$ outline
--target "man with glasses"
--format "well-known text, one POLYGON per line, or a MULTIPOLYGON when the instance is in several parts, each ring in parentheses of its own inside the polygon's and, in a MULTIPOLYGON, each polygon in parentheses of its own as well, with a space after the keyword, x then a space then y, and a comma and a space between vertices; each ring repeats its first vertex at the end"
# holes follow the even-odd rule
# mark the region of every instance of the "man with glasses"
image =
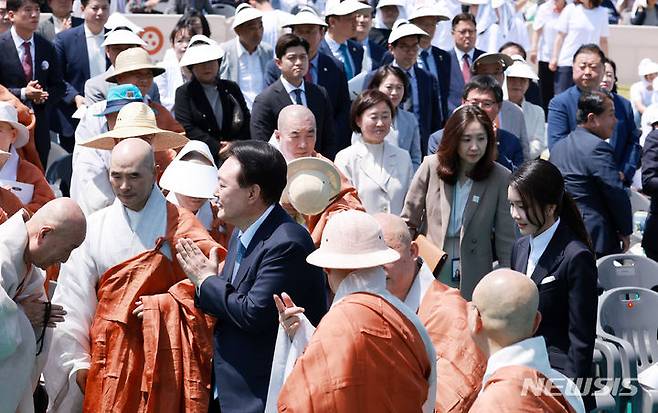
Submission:
POLYGON ((475 17, 469 13, 461 13, 454 17, 452 21, 452 33, 455 45, 453 49, 449 51, 451 62, 449 94, 448 95, 448 112, 450 113, 461 104, 461 99, 465 84, 469 82, 471 77, 471 65, 484 51, 475 48, 477 34, 475 17))
MULTIPOLYGON (((513 171, 519 167, 524 161, 522 148, 518 137, 507 131, 498 127, 495 121, 500 111, 503 100, 503 95, 502 88, 493 77, 486 75, 476 75, 471 80, 464 88, 462 100, 462 104, 474 105, 480 107, 487 115, 494 125, 494 129, 497 137, 498 157, 497 162, 513 171)), ((430 154, 436 153, 440 144, 443 133, 443 129, 431 135, 429 140, 428 149, 430 154)))

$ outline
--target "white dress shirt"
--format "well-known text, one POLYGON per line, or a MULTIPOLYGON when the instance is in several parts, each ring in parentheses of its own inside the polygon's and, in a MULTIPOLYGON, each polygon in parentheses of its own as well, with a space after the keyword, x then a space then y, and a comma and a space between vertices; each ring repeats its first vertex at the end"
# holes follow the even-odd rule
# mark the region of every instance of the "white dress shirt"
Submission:
MULTIPOLYGON (((25 54, 25 50, 23 46, 24 42, 30 42, 30 51, 32 59, 32 69, 33 75, 32 79, 34 79, 36 75, 35 56, 35 45, 33 36, 26 40, 20 37, 16 31, 13 25, 10 30, 11 35, 18 53, 19 60, 22 64, 25 54)), ((26 87, 22 88, 21 87, 20 96, 21 101, 26 101, 26 87)), ((21 65, 21 71, 23 70, 21 65)))
POLYGON ((559 224, 560 220, 558 217, 557 221, 546 230, 537 236, 530 238, 530 250, 526 272, 526 275, 530 277, 534 271, 539 260, 547 247, 555 232, 559 224))
POLYGON ((296 95, 294 91, 297 89, 301 89, 302 91, 301 96, 302 104, 308 107, 304 82, 303 80, 298 88, 289 82, 281 75, 280 79, 293 104, 296 104, 296 95))
POLYGON ((250 54, 242 45, 238 40, 237 44, 238 56, 238 83, 246 102, 247 106, 251 110, 255 97, 262 92, 264 85, 264 78, 263 74, 266 69, 262 67, 257 50, 250 54))
POLYGON ((106 64, 105 51, 103 46, 101 46, 104 40, 104 31, 102 30, 97 34, 93 34, 85 22, 84 27, 89 64, 90 78, 104 73, 106 69, 106 64))

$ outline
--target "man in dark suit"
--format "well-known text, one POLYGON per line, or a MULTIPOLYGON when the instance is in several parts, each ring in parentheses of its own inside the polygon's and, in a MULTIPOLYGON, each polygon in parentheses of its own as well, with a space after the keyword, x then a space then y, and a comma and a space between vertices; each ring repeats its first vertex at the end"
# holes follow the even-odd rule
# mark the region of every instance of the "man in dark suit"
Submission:
POLYGON ((308 57, 309 45, 307 41, 300 37, 293 34, 285 34, 280 37, 275 48, 276 64, 281 72, 281 77, 264 91, 256 97, 252 108, 251 121, 251 138, 266 141, 270 139, 277 126, 277 121, 279 113, 282 108, 292 104, 300 104, 306 106, 313 112, 316 119, 317 130, 316 151, 328 158, 333 160, 336 153, 337 143, 333 121, 333 109, 325 89, 303 79, 308 70, 308 57))
POLYGON ((60 67, 66 84, 66 90, 62 104, 57 109, 58 131, 60 135, 60 141, 65 149, 72 152, 75 141, 74 134, 78 121, 72 118, 73 113, 80 107, 85 104, 84 91, 85 82, 92 77, 104 73, 111 64, 105 55, 105 51, 102 45, 105 32, 104 26, 109 18, 109 0, 82 0, 82 13, 84 17, 84 24, 57 34, 55 41, 55 47, 60 67))
POLYGON ((476 23, 475 17, 469 13, 461 13, 454 17, 452 21, 452 31, 455 47, 448 52, 450 56, 450 80, 448 98, 448 113, 452 113, 456 107, 460 106, 464 85, 471 79, 471 67, 473 63, 484 51, 475 48, 477 36, 476 23))
MULTIPOLYGON (((552 99, 549 104, 547 134, 549 151, 559 141, 563 139, 577 127, 576 113, 579 98, 583 93, 598 89, 603 76, 605 56, 599 47, 593 44, 580 46, 573 57, 573 79, 575 84, 552 99)), ((616 165, 625 186, 630 186, 641 157, 641 148, 639 144, 640 131, 636 127, 630 102, 614 92, 613 97, 617 125, 610 139, 616 165)))
POLYGON ((53 43, 57 34, 64 31, 82 25, 85 19, 73 16, 72 15, 73 0, 48 0, 47 4, 51 11, 52 15, 48 18, 40 22, 37 32, 43 37, 53 43))
MULTIPOLYGON (((373 17, 371 9, 365 9, 357 12, 356 19, 356 28, 354 37, 352 39, 363 47, 364 53, 362 64, 362 71, 369 71, 379 67, 386 52, 386 48, 375 42, 371 41, 369 35, 372 30, 373 17)), ((360 0, 364 3, 368 2, 364 0, 360 0)))
MULTIPOLYGON (((292 33, 305 39, 309 44, 309 70, 304 77, 306 81, 323 87, 326 91, 333 109, 337 148, 336 152, 350 145, 352 132, 349 122, 349 115, 351 104, 347 82, 343 69, 342 63, 330 55, 323 53, 318 50, 323 37, 326 24, 315 12, 312 8, 304 6, 284 27, 292 28, 292 33)), ((282 75, 273 59, 267 66, 264 83, 268 86, 277 81, 282 75)))
POLYGON ((62 80, 61 72, 58 66, 55 49, 50 43, 39 35, 35 33, 38 27, 40 12, 38 3, 31 0, 9 0, 7 4, 8 14, 13 25, 11 29, 0 36, 0 83, 9 89, 11 93, 33 108, 37 120, 35 130, 35 143, 42 165, 46 166, 50 147, 50 121, 52 109, 58 105, 65 91, 65 85, 62 80))
POLYGON ((208 260, 193 242, 185 239, 177 244, 177 257, 184 271, 197 287, 197 304, 204 311, 217 317, 214 336, 214 385, 215 401, 211 405, 210 412, 235 413, 259 413, 264 411, 278 327, 278 314, 272 295, 284 292, 295 298, 297 304, 305 309, 304 315, 316 326, 327 309, 324 276, 320 270, 306 263, 306 257, 315 249, 308 231, 292 220, 278 203, 286 183, 286 163, 279 151, 264 141, 234 142, 227 151, 218 175, 219 218, 235 226, 224 265, 218 277, 218 258, 212 254, 208 260))
POLYGON ((612 148, 605 140, 611 136, 617 123, 612 95, 606 93, 595 91, 580 95, 577 116, 578 127, 565 138, 556 143, 550 153, 550 161, 556 165, 564 177, 566 190, 571 194, 582 214, 586 229, 590 235, 594 249, 598 257, 627 251, 629 247, 632 230, 632 217, 631 206, 616 165, 612 148))

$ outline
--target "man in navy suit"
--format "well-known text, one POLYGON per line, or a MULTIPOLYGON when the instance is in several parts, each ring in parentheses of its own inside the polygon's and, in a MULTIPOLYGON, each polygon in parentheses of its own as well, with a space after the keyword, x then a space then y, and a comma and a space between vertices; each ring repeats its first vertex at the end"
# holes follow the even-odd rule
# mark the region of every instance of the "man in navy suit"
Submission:
POLYGON ((475 61, 484 51, 475 48, 477 36, 476 23, 475 17, 469 13, 461 13, 454 17, 452 21, 452 31, 455 47, 448 52, 450 56, 450 81, 448 97, 448 113, 452 113, 456 107, 460 106, 464 85, 470 80, 471 74, 471 67, 475 61))
POLYGON ((577 128, 566 137, 555 144, 550 154, 550 161, 556 165, 564 177, 566 189, 574 199, 582 215, 587 230, 591 238, 597 257, 628 251, 632 229, 632 217, 631 206, 616 165, 612 148, 606 141, 613 133, 617 120, 612 96, 599 90, 581 94, 578 101, 577 128))
MULTIPOLYGON (((603 76, 605 56, 599 47, 593 44, 588 44, 580 47, 576 52, 573 59, 573 79, 575 84, 552 99, 549 104, 547 134, 549 151, 559 141, 563 139, 577 127, 576 113, 579 98, 583 93, 598 89, 603 76)), ((612 94, 614 103, 617 125, 610 139, 616 165, 624 184, 629 187, 638 165, 641 155, 641 148, 639 144, 640 133, 635 124, 630 102, 617 94, 612 94)))
POLYGON ((68 29, 76 27, 84 23, 84 19, 78 17, 72 16, 73 0, 47 0, 47 4, 52 14, 50 17, 40 22, 37 32, 43 37, 51 42, 54 42, 56 35, 68 29))
POLYGON ((60 141, 65 149, 72 151, 74 144, 74 134, 78 121, 70 117, 80 107, 85 104, 84 91, 85 82, 92 77, 102 74, 109 67, 110 63, 106 57, 104 47, 101 46, 104 40, 105 31, 104 26, 109 16, 109 0, 82 0, 82 13, 84 17, 84 24, 58 34, 54 42, 59 64, 66 84, 66 93, 63 99, 63 104, 57 110, 60 137, 60 141))
POLYGON ((38 27, 40 12, 38 3, 32 0, 8 0, 7 4, 8 14, 13 25, 11 29, 0 36, 0 84, 4 85, 11 93, 33 109, 37 120, 34 133, 36 146, 42 165, 46 167, 50 146, 50 122, 52 109, 58 105, 64 93, 65 88, 59 68, 54 47, 47 40, 35 33, 38 27))
POLYGON ((224 265, 218 276, 218 262, 216 256, 209 259, 188 239, 177 243, 177 257, 184 271, 197 288, 197 305, 205 312, 217 318, 214 335, 214 400, 211 404, 211 412, 259 413, 264 411, 278 327, 278 314, 272 295, 287 292, 295 299, 313 325, 317 325, 327 309, 324 275, 321 270, 306 263, 306 257, 315 249, 308 231, 293 221, 278 203, 286 183, 286 161, 277 149, 266 142, 254 141, 233 142, 225 154, 225 160, 219 171, 219 185, 217 191, 219 206, 218 218, 235 226, 224 265))
POLYGON ((365 9, 358 12, 356 18, 356 27, 355 36, 351 39, 363 46, 364 54, 362 65, 362 71, 368 72, 379 67, 386 52, 386 49, 376 42, 371 41, 369 35, 372 29, 373 19, 373 15, 371 9, 365 9))
MULTIPOLYGON (((335 126, 336 144, 336 152, 350 145, 352 132, 349 122, 349 115, 351 104, 347 82, 341 62, 331 56, 319 51, 319 47, 324 35, 326 24, 315 12, 312 8, 304 6, 284 27, 292 28, 292 33, 306 40, 309 44, 309 68, 307 74, 303 77, 306 81, 323 87, 326 91, 334 111, 333 116, 335 126)), ((265 77, 266 87, 280 79, 281 73, 275 62, 271 60, 267 67, 265 77)))

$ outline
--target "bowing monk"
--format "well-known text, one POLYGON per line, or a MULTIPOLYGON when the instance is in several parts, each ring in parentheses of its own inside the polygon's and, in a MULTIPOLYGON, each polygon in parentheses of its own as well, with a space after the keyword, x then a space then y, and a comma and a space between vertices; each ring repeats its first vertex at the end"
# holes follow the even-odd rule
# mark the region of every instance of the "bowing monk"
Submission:
MULTIPOLYGON (((282 109, 278 118, 278 125, 270 142, 279 149, 288 163, 296 159, 306 157, 315 157, 331 162, 331 161, 315 151, 316 135, 317 130, 315 117, 309 108, 301 105, 289 105, 282 109)), ((290 204, 286 203, 282 205, 296 221, 306 226, 317 248, 320 244, 321 236, 328 219, 333 213, 352 209, 364 211, 356 190, 345 176, 340 171, 340 188, 338 193, 325 209, 318 213, 311 215, 304 215, 295 210, 290 204)))
POLYGON ((331 308, 315 329, 287 295, 275 296, 281 324, 275 355, 266 411, 293 412, 433 412, 436 392, 435 353, 429 336, 416 315, 402 302, 386 290, 386 274, 382 266, 398 260, 400 255, 385 245, 379 224, 372 216, 360 211, 343 211, 332 216, 323 230, 321 247, 307 257, 307 262, 326 269, 330 286, 335 295, 331 308))
POLYGON ((487 274, 477 285, 473 293, 473 299, 469 306, 468 323, 470 332, 478 346, 488 359, 481 390, 470 411, 471 413, 536 411, 556 413, 563 412, 585 412, 584 405, 577 387, 570 379, 550 367, 545 341, 543 337, 533 337, 541 320, 541 315, 538 311, 539 294, 535 283, 525 275, 509 269, 500 269, 487 274))
POLYGON ((458 289, 449 287, 434 278, 431 269, 418 257, 418 247, 412 239, 407 226, 402 218, 391 214, 381 213, 374 216, 382 228, 384 239, 388 247, 398 252, 401 258, 394 262, 384 265, 387 275, 387 289, 418 315, 428 332, 436 351, 437 387, 435 413, 466 413, 474 401, 480 388, 486 365, 486 359, 473 340, 467 330, 467 315, 468 303, 461 295, 458 289))
MULTIPOLYGON (((86 241, 63 267, 53 301, 63 306, 68 313, 66 321, 54 332, 52 347, 45 370, 50 412, 160 412, 165 411, 206 412, 210 385, 210 360, 212 352, 212 323, 190 304, 194 293, 192 285, 179 283, 185 276, 172 254, 175 243, 182 237, 189 238, 206 254, 217 245, 190 212, 167 202, 155 183, 155 167, 152 147, 142 139, 130 138, 119 142, 113 149, 110 166, 110 179, 116 198, 112 205, 89 216, 86 241), (163 294, 177 298, 187 317, 158 316, 158 302, 163 294)), ((219 247, 220 256, 223 260, 224 250, 219 247)))
POLYGON ((50 331, 55 324, 63 321, 65 313, 61 306, 48 303, 44 288, 44 269, 50 265, 66 261, 72 251, 84 241, 86 224, 84 215, 75 202, 68 198, 60 198, 46 204, 27 221, 25 214, 17 213, 0 226, 0 324, 1 328, 0 339, 0 412, 26 412, 34 410, 32 394, 38 382, 48 349, 50 331))

